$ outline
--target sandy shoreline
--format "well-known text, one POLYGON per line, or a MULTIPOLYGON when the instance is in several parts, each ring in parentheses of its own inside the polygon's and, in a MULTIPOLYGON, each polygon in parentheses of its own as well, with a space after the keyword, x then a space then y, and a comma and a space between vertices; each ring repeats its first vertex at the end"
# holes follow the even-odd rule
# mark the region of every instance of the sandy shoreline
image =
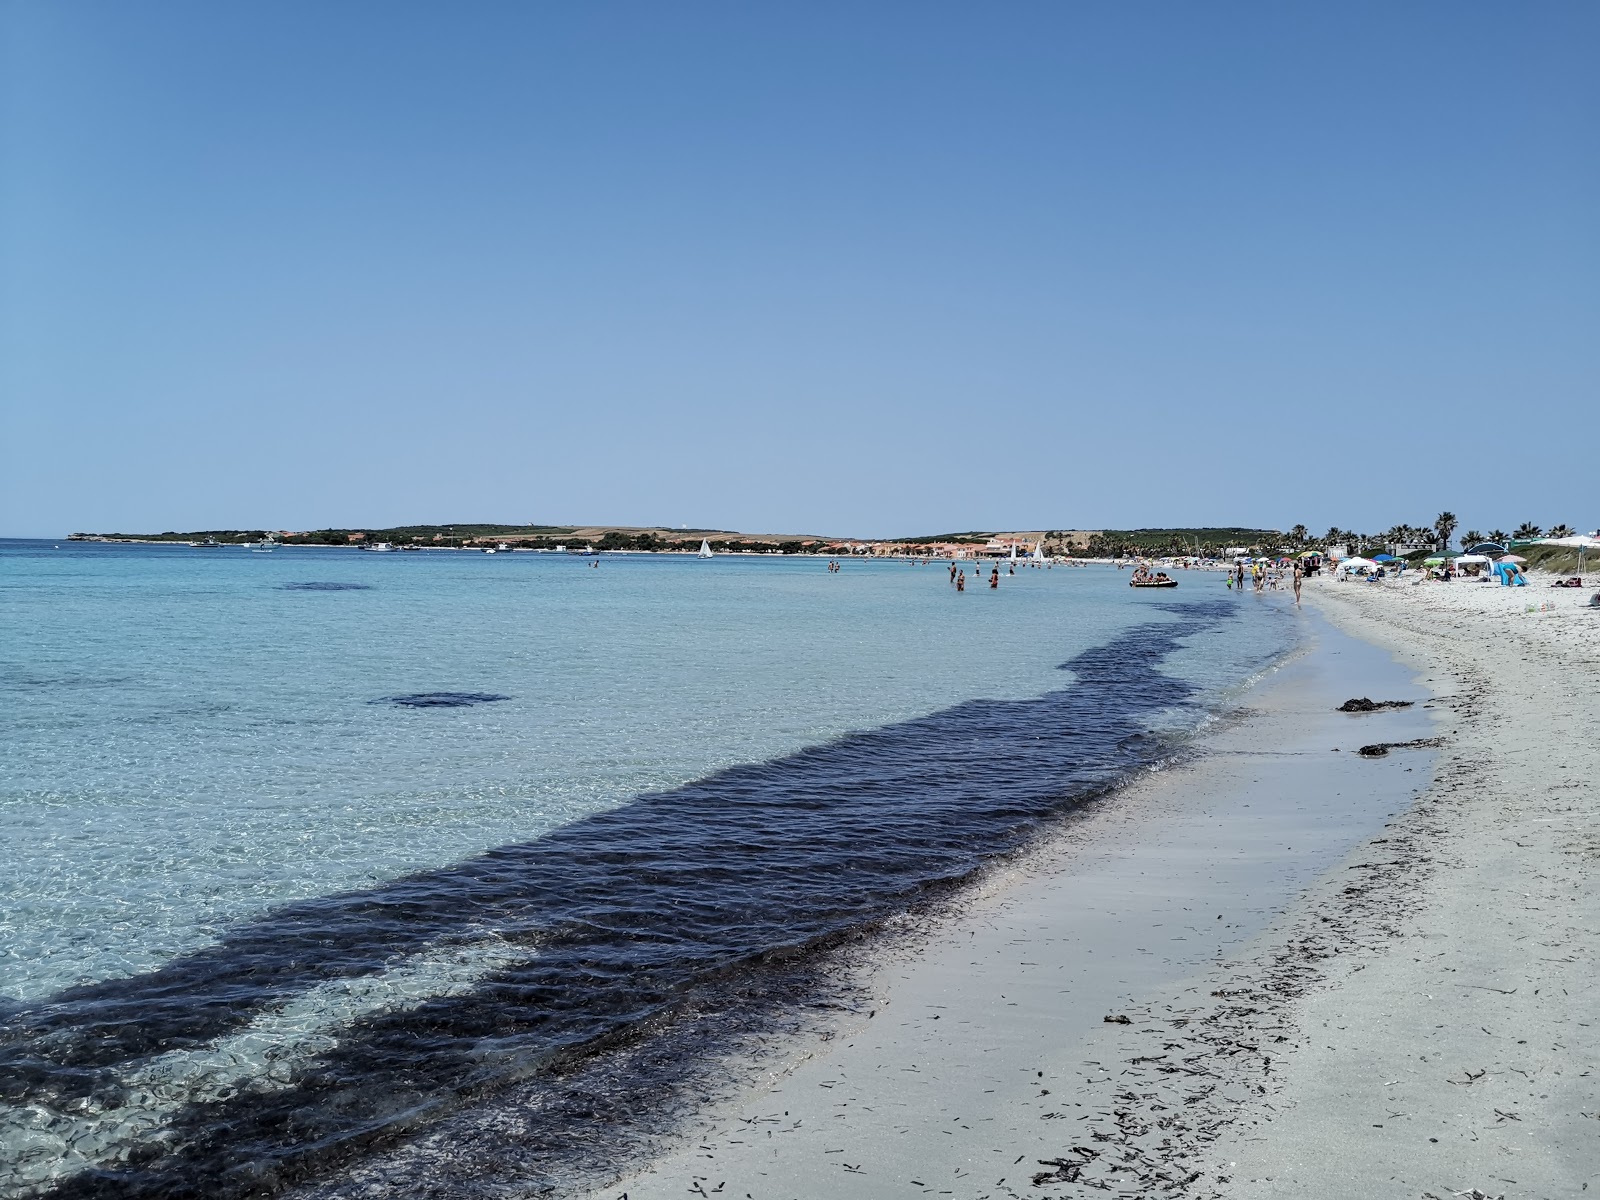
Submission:
POLYGON ((1425 585, 1405 590, 1318 581, 1308 605, 1362 640, 1324 628, 1313 650, 1247 695, 1248 713, 1212 735, 1199 762, 1133 787, 1079 824, 1067 841, 994 881, 956 920, 867 980, 877 1007, 752 1068, 743 1093, 707 1103, 683 1138, 592 1196, 866 1196, 1277 1195, 1568 1195, 1600 1167, 1594 1130, 1592 972, 1597 910, 1586 888, 1600 832, 1576 807, 1593 769, 1598 615, 1578 612, 1576 593, 1425 585), (1436 691, 1433 707, 1351 717, 1330 710, 1348 695, 1423 699, 1436 691), (1443 734, 1443 749, 1358 759, 1357 745, 1443 734), (1555 595, 1567 608, 1526 613, 1555 595))
POLYGON ((1237 1122, 1212 1153, 1237 1183, 1227 1194, 1249 1197, 1326 1195, 1332 1179, 1351 1195, 1554 1197, 1580 1194, 1600 1177, 1600 1104, 1595 1077, 1600 1055, 1595 955, 1600 927, 1594 884, 1600 832, 1592 805, 1600 714, 1600 613, 1580 608, 1590 593, 1455 585, 1380 587, 1324 584, 1314 599, 1342 625, 1423 670, 1448 697, 1450 719, 1433 786, 1401 821, 1380 856, 1389 863, 1363 878, 1366 894, 1348 899, 1330 877, 1279 924, 1290 939, 1331 913, 1355 951, 1317 964, 1315 985, 1292 1008, 1302 1045, 1283 1059, 1271 1090, 1272 1120, 1255 1127, 1237 1122))

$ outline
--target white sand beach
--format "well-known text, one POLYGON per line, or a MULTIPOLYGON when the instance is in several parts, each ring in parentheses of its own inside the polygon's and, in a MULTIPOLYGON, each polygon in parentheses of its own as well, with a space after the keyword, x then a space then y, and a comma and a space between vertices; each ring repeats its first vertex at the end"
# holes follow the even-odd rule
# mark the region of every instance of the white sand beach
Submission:
POLYGON ((1600 915, 1593 886, 1600 831, 1594 812, 1600 611, 1578 609, 1588 591, 1315 581, 1306 589, 1313 648, 1247 692, 1240 715, 1208 734, 1198 761, 1149 778, 1100 804, 1052 843, 994 877, 945 921, 864 969, 872 1006, 731 1071, 743 1087, 706 1101, 682 1136, 591 1195, 781 1197, 1177 1195, 1188 1196, 1568 1196, 1600 1178, 1595 961, 1600 915), (1412 707, 1353 716, 1333 711, 1349 696, 1415 701, 1412 707), (1443 744, 1361 757, 1359 746, 1435 737, 1443 744))
POLYGON ((1594 884, 1600 857, 1600 824, 1593 802, 1600 751, 1600 610, 1586 608, 1592 590, 1550 590, 1537 574, 1528 589, 1468 584, 1322 585, 1315 601, 1343 625, 1426 672, 1451 713, 1434 785, 1384 844, 1365 856, 1394 863, 1358 876, 1370 890, 1345 917, 1336 873, 1281 923, 1287 937, 1301 936, 1325 916, 1348 921, 1346 953, 1318 964, 1315 983, 1290 1009, 1298 1045, 1280 1061, 1268 1109, 1232 1126, 1213 1154, 1238 1183, 1228 1194, 1248 1197, 1329 1195, 1550 1197, 1578 1195, 1600 1181, 1600 998, 1595 957, 1600 944, 1600 905, 1594 884))

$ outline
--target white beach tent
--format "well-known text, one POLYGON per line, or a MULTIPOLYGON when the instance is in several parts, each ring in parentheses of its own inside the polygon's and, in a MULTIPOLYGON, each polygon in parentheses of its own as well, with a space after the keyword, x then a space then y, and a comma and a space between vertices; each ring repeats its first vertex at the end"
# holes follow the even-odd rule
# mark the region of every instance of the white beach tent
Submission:
POLYGON ((1548 538, 1540 539, 1538 544, 1581 549, 1600 549, 1600 538, 1588 535, 1576 535, 1562 538, 1548 538))
POLYGON ((1342 560, 1336 569, 1349 573, 1360 571, 1374 570, 1378 568, 1379 564, 1372 560, 1360 557, 1353 557, 1342 560))

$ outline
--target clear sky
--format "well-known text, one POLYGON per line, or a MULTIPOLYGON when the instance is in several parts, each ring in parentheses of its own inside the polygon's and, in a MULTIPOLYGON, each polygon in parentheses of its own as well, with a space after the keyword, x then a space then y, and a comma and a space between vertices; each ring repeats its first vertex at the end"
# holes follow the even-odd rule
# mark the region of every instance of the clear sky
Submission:
POLYGON ((1467 525, 1600 524, 1593 478, 1600 425, 1600 3, 869 3, 360 3, 14 0, 1 5, 0 336, 0 534, 465 521, 599 522, 884 535, 967 529, 1206 524, 1378 528, 1454 509, 1467 525))

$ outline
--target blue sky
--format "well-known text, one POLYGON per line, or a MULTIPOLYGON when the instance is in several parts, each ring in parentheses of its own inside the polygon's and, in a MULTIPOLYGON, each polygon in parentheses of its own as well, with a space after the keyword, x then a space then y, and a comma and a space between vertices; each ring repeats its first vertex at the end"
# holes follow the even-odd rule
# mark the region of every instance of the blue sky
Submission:
POLYGON ((964 529, 1206 524, 1378 528, 1454 509, 1469 525, 1600 524, 1593 486, 1599 358, 1600 7, 1590 3, 703 4, 81 3, 5 3, 0 136, 0 534, 481 520, 663 524, 884 535, 964 529))

